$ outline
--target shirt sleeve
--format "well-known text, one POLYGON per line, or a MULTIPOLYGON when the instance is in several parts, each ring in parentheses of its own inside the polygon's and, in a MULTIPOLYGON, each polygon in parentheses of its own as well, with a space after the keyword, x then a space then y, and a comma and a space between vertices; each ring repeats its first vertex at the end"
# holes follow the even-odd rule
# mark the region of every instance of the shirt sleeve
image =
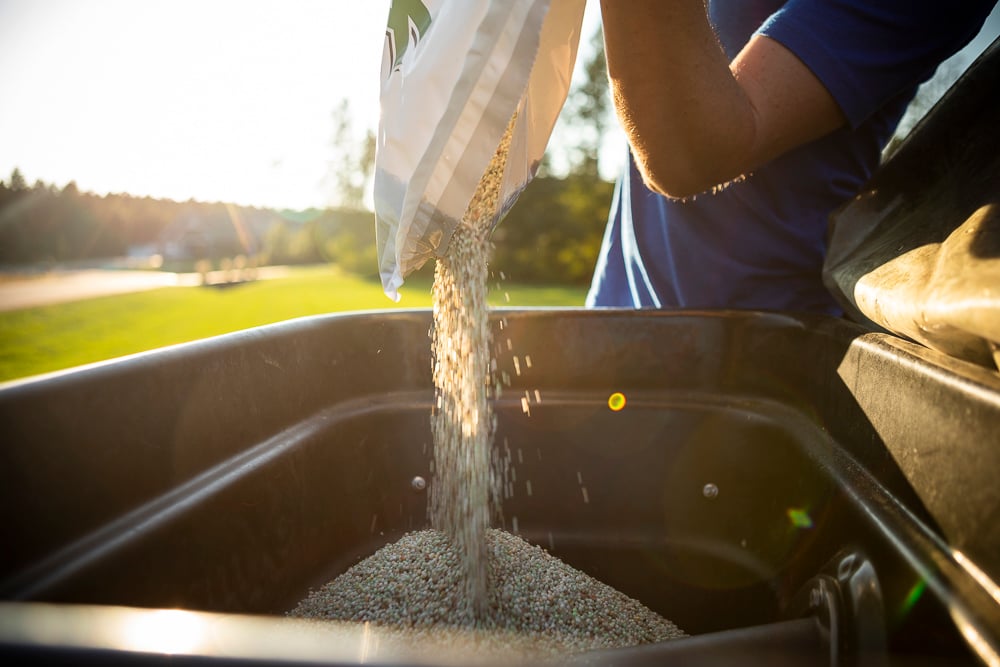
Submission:
POLYGON ((887 102, 931 77, 939 64, 965 46, 980 30, 996 0, 963 0, 954 3, 934 2, 927 0, 790 0, 759 28, 757 32, 777 41, 793 52, 822 82, 840 106, 852 127, 857 127, 887 102))

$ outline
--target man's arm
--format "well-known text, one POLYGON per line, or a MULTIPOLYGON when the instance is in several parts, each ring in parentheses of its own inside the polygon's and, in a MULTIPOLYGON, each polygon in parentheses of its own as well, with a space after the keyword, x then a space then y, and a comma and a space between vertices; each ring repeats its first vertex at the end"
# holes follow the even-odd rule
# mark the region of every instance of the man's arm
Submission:
POLYGON ((653 190, 672 197, 690 196, 727 182, 797 146, 827 134, 845 123, 844 115, 826 88, 796 56, 774 40, 756 34, 733 62, 729 63, 709 23, 704 0, 601 0, 609 76, 616 109, 646 183, 653 190))

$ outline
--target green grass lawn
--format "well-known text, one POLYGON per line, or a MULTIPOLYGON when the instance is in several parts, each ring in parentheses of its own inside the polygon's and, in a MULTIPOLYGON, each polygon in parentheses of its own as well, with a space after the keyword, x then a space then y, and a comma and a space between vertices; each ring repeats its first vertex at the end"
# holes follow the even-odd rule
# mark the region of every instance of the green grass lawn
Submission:
MULTIPOLYGON (((431 306, 430 284, 426 279, 409 282, 401 289, 402 301, 397 305, 385 297, 378 282, 343 273, 329 267, 294 268, 288 277, 224 288, 176 287, 0 313, 0 381, 48 372, 297 317, 332 312, 393 308, 420 308, 431 306)), ((582 306, 586 291, 584 287, 557 287, 504 284, 493 288, 490 301, 497 306, 582 306)))

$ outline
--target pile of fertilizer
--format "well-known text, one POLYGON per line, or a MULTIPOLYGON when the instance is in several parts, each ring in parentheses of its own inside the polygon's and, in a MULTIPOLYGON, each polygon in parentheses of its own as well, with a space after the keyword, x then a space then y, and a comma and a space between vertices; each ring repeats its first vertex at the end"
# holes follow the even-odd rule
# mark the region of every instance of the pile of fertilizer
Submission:
POLYGON ((676 626, 629 597, 571 567, 541 549, 509 533, 491 528, 487 533, 489 590, 488 618, 475 622, 462 577, 461 562, 445 533, 429 530, 409 533, 395 543, 386 546, 301 601, 290 616, 329 620, 367 622, 377 627, 410 634, 421 640, 438 638, 454 649, 456 640, 470 648, 555 656, 597 649, 621 648, 669 640, 685 636, 676 626))

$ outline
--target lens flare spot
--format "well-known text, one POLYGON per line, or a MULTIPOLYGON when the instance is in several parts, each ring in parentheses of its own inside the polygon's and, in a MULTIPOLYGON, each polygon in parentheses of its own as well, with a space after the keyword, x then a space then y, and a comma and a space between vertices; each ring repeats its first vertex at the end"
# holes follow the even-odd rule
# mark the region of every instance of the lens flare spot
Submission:
POLYGON ((926 581, 923 579, 919 579, 909 591, 907 594, 900 607, 900 615, 905 616, 916 604, 922 596, 926 588, 926 581))
POLYGON ((608 400, 608 407, 613 411, 621 411, 626 405, 626 398, 624 394, 620 392, 616 392, 611 394, 608 400))
POLYGON ((799 508, 789 508, 786 513, 793 526, 805 529, 812 528, 813 522, 807 510, 799 508))

